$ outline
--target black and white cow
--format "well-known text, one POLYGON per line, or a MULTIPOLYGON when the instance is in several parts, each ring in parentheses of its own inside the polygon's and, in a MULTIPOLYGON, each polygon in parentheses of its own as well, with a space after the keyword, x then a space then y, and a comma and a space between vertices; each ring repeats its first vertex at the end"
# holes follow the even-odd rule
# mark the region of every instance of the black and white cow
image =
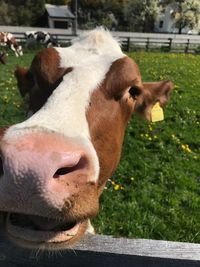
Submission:
POLYGON ((40 43, 45 45, 47 47, 58 46, 58 43, 53 36, 48 33, 49 32, 41 31, 28 31, 25 33, 26 41, 28 47, 36 43, 40 43))

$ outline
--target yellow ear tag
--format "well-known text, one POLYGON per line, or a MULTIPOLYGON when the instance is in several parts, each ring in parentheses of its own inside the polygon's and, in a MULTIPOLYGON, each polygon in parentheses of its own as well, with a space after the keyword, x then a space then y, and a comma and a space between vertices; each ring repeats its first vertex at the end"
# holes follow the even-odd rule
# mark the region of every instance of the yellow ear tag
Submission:
POLYGON ((151 120, 152 122, 156 122, 164 120, 164 113, 162 108, 159 103, 158 101, 153 107, 151 111, 151 120))

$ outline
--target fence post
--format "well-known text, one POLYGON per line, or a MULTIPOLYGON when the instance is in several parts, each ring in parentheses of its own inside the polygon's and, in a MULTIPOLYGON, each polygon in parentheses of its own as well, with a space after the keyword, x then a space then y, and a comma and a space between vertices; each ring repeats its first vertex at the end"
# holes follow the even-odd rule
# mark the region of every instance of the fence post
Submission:
POLYGON ((130 37, 127 37, 127 52, 130 52, 130 37))
POLYGON ((149 47, 150 41, 148 36, 146 44, 146 51, 149 51, 149 47))
POLYGON ((172 45, 172 38, 167 39, 169 40, 169 51, 171 51, 172 45))
POLYGON ((185 53, 188 53, 190 43, 190 39, 188 39, 186 45, 185 49, 185 53))

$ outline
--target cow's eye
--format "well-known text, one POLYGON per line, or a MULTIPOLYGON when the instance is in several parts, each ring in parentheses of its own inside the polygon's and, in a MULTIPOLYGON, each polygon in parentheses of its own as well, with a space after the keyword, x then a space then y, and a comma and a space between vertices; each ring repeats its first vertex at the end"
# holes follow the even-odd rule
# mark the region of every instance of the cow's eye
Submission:
POLYGON ((130 88, 129 91, 130 94, 132 98, 136 100, 139 95, 141 94, 141 89, 139 88, 140 87, 134 86, 130 88))

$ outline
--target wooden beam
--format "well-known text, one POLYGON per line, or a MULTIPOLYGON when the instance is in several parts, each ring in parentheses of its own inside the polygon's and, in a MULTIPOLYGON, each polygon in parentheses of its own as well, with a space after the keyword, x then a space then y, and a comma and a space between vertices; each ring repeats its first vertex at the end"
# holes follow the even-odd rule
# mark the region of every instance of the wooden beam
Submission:
POLYGON ((72 249, 52 252, 37 250, 24 249, 15 246, 6 240, 1 233, 0 236, 0 267, 71 267, 119 267, 164 267, 200 267, 200 244, 196 244, 179 242, 161 241, 142 239, 137 239, 115 238, 108 236, 92 235, 88 235, 78 244, 72 249))

